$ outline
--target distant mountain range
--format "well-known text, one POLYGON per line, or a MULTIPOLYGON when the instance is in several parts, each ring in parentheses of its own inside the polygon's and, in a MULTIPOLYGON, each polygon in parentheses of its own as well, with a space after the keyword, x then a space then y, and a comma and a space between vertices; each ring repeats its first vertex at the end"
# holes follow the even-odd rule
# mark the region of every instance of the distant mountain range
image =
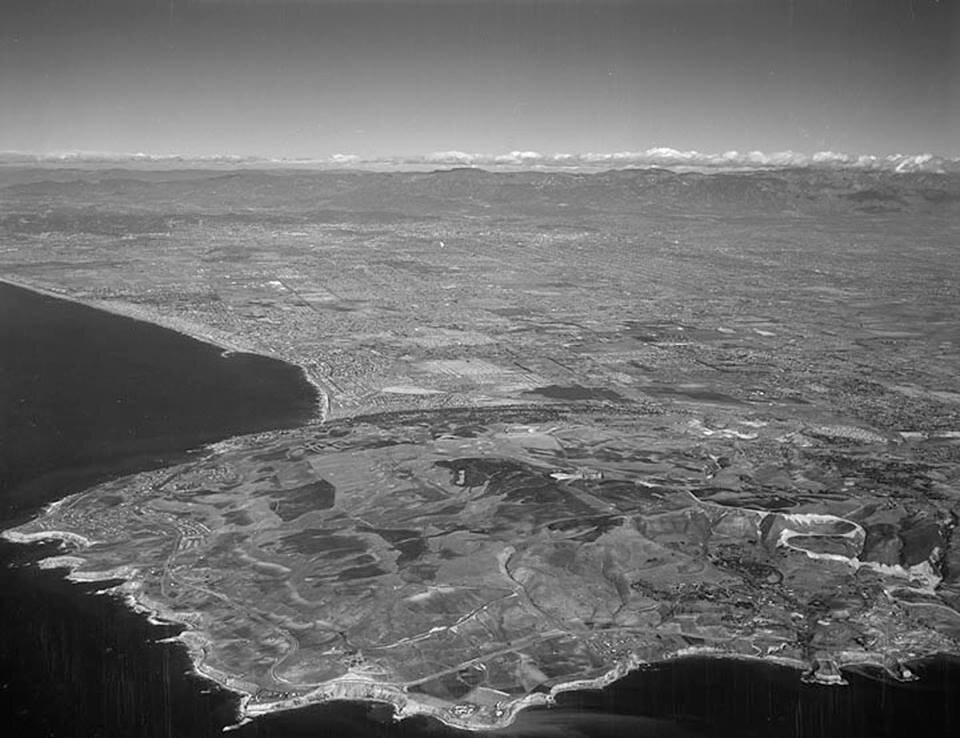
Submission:
MULTIPOLYGON (((0 167, 0 196, 14 213, 16 202, 33 202, 38 198, 71 207, 106 205, 207 217, 262 221, 339 222, 345 220, 392 221, 495 213, 499 219, 560 215, 574 222, 632 214, 689 216, 713 213, 724 216, 806 216, 851 215, 871 217, 900 213, 948 217, 960 216, 960 173, 902 172, 804 167, 727 172, 674 171, 652 167, 583 172, 541 170, 501 171, 469 167, 423 171, 307 170, 275 167, 217 168, 161 167, 117 164, 102 167, 21 165, 0 167)), ((50 222, 35 228, 57 230, 50 222)), ((10 228, 12 215, 0 220, 10 228)))

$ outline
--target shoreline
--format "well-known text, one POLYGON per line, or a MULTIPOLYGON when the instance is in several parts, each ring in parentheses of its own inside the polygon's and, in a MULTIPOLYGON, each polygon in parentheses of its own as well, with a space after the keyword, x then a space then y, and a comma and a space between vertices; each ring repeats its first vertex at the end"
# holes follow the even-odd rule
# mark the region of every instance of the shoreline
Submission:
POLYGON ((62 300, 165 329, 217 348, 226 356, 232 353, 253 355, 276 360, 297 368, 303 378, 317 393, 315 411, 316 418, 304 425, 323 424, 329 418, 331 405, 329 389, 303 366, 260 346, 241 341, 219 330, 181 318, 167 316, 154 310, 139 305, 118 300, 108 300, 84 298, 47 284, 8 275, 0 275, 0 284, 5 284, 49 297, 62 300))
MULTIPOLYGON (((449 727, 475 732, 495 730, 511 725, 522 710, 532 707, 550 706, 560 693, 602 689, 645 666, 656 666, 682 657, 693 657, 753 661, 782 665, 817 677, 818 659, 811 663, 775 655, 757 656, 728 652, 709 646, 687 647, 653 661, 644 661, 633 655, 615 663, 602 675, 587 679, 575 679, 553 685, 545 692, 536 692, 505 700, 492 708, 480 708, 466 703, 437 705, 420 699, 399 683, 379 683, 361 674, 348 674, 316 686, 297 697, 254 703, 259 687, 205 664, 206 647, 211 642, 203 632, 201 612, 174 612, 144 594, 136 568, 125 566, 105 571, 81 571, 85 561, 69 549, 82 549, 97 542, 68 531, 47 530, 30 533, 0 530, 0 537, 15 543, 29 543, 44 540, 60 540, 61 555, 43 558, 38 564, 41 568, 63 568, 70 572, 65 578, 72 582, 96 582, 123 579, 122 583, 104 588, 101 592, 121 598, 127 607, 146 616, 150 622, 180 626, 182 631, 168 640, 183 643, 195 674, 239 696, 238 716, 239 724, 259 716, 339 701, 390 704, 397 720, 420 715, 432 718, 449 727)), ((42 286, 0 276, 2 283, 161 327, 229 352, 253 354, 275 359, 298 368, 317 393, 319 418, 303 425, 325 422, 330 407, 329 394, 302 366, 269 352, 246 346, 190 321, 166 317, 146 308, 120 301, 86 300, 42 286)), ((889 670, 886 659, 870 658, 851 661, 839 654, 829 660, 833 666, 871 665, 889 670)), ((825 684, 840 684, 844 682, 817 680, 825 684)), ((49 504, 58 507, 67 498, 49 504)), ((216 443, 230 443, 228 438, 216 443)))
POLYGON ((393 708, 395 721, 418 716, 429 717, 451 728, 478 733, 508 728, 523 710, 533 707, 551 707, 561 693, 603 689, 645 667, 654 667, 685 658, 700 658, 755 662, 786 667, 800 673, 802 679, 827 686, 843 686, 847 684, 838 669, 864 666, 880 668, 898 682, 916 679, 906 664, 943 654, 929 654, 902 661, 867 652, 841 651, 829 658, 814 658, 810 664, 799 659, 772 654, 764 656, 728 652, 714 646, 689 646, 655 660, 644 660, 632 654, 625 659, 614 663, 605 673, 592 678, 576 679, 552 685, 547 692, 534 692, 499 703, 491 710, 468 703, 456 703, 442 706, 419 700, 400 683, 378 682, 363 674, 350 673, 321 684, 295 697, 254 703, 257 686, 205 664, 206 636, 201 632, 202 614, 198 612, 173 612, 152 598, 144 596, 134 567, 124 565, 105 571, 79 572, 83 564, 82 549, 96 542, 74 533, 50 529, 27 534, 12 530, 0 531, 0 538, 16 543, 30 543, 45 540, 60 541, 61 552, 36 562, 41 569, 67 569, 66 581, 77 584, 122 579, 121 583, 97 591, 121 600, 126 607, 145 616, 151 624, 181 626, 181 632, 163 641, 179 643, 187 652, 193 673, 238 696, 237 722, 223 730, 235 729, 257 717, 340 701, 387 704, 393 708), (821 661, 829 661, 831 665, 823 679, 816 678, 821 661))

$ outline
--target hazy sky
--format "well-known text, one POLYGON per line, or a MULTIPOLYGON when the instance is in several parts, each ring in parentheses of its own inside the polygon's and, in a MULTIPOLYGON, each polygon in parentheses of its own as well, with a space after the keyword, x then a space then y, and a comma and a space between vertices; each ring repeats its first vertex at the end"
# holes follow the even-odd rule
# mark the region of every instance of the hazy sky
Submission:
POLYGON ((235 154, 319 158, 337 153, 382 156, 451 150, 494 153, 520 149, 544 152, 607 152, 663 146, 711 152, 740 149, 960 155, 960 0, 390 0, 4 0, 0 5, 0 149, 39 152, 82 150, 198 155, 235 154))

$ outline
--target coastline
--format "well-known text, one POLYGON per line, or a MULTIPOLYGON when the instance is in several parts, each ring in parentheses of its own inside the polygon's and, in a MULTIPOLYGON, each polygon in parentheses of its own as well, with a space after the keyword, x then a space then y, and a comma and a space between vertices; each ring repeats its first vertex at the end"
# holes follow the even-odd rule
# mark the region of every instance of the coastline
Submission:
MULTIPOLYGON (((392 705, 397 720, 418 715, 428 716, 450 727, 472 731, 487 731, 509 726, 521 711, 529 707, 548 706, 563 692, 602 689, 644 666, 652 666, 687 656, 697 656, 781 664, 803 672, 809 670, 812 664, 776 656, 752 656, 727 652, 711 647, 687 648, 654 661, 642 661, 632 656, 614 666, 601 676, 553 685, 548 692, 537 692, 503 702, 493 720, 485 719, 488 715, 471 714, 467 705, 438 706, 418 699, 400 684, 378 683, 360 674, 349 674, 321 685, 299 697, 254 704, 256 686, 204 664, 205 646, 209 643, 202 631, 199 613, 180 612, 175 614, 144 595, 133 567, 121 567, 105 571, 82 572, 83 558, 66 554, 44 559, 48 566, 69 569, 68 581, 95 582, 123 578, 125 582, 100 590, 122 598, 130 609, 147 615, 151 622, 177 624, 185 629, 172 639, 183 644, 196 674, 240 696, 239 721, 243 722, 258 716, 334 701, 374 702, 392 705)), ((220 340, 210 334, 201 326, 156 315, 135 305, 94 300, 85 300, 42 287, 0 278, 1 282, 169 329, 224 350, 256 354, 293 363, 269 353, 241 348, 236 342, 220 340)), ((72 532, 50 530, 27 534, 11 531, 0 533, 0 537, 20 543, 54 539, 78 547, 86 547, 96 542, 72 532)), ((321 402, 329 406, 328 395, 308 374, 302 366, 296 365, 317 390, 321 402)), ((882 666, 873 660, 843 664, 865 663, 882 666)), ((62 505, 65 499, 50 504, 62 505)), ((327 417, 321 412, 320 423, 327 417)))
MULTIPOLYGON (((603 689, 645 667, 653 667, 687 657, 756 662, 787 667, 805 675, 816 674, 819 658, 811 664, 798 659, 771 654, 764 656, 730 652, 711 646, 691 646, 654 660, 644 660, 632 654, 597 677, 571 680, 552 685, 547 692, 535 692, 499 703, 490 710, 463 703, 439 706, 417 698, 405 689, 402 683, 378 682, 361 673, 353 673, 331 680, 295 697, 254 703, 257 686, 205 664, 207 639, 202 632, 202 615, 198 612, 175 612, 143 594, 135 567, 121 566, 108 570, 79 572, 83 564, 82 549, 95 542, 71 532, 50 529, 26 534, 14 530, 0 531, 0 538, 17 543, 53 540, 61 542, 61 552, 37 562, 41 568, 68 569, 67 580, 78 584, 124 580, 97 592, 120 598, 133 611, 145 615, 151 624, 181 626, 182 632, 163 640, 181 644, 186 650, 195 674, 237 695, 240 701, 235 724, 223 730, 237 728, 257 717, 338 701, 388 704, 393 708, 395 721, 418 716, 429 717, 451 728, 473 732, 484 732, 507 728, 527 708, 552 706, 561 693, 603 689)), ((888 663, 880 654, 845 652, 836 655, 832 662, 836 668, 867 666, 880 668, 895 676, 888 663)), ((845 679, 830 676, 821 680, 815 677, 810 680, 828 686, 845 685, 845 679)), ((897 661, 907 680, 912 678, 909 670, 897 661)))
POLYGON ((316 418, 305 425, 325 423, 330 413, 330 390, 303 366, 253 343, 238 341, 235 337, 216 329, 181 318, 167 316, 139 305, 118 300, 104 300, 83 298, 48 284, 0 274, 0 283, 98 310, 169 330, 219 349, 226 355, 231 353, 255 355, 283 362, 298 368, 303 378, 317 392, 316 418))
POLYGON ((179 333, 229 352, 242 353, 253 353, 274 358, 280 358, 246 343, 237 340, 223 333, 183 319, 169 317, 138 305, 117 300, 106 300, 83 298, 51 285, 2 274, 0 282, 47 296, 86 306, 116 315, 151 324, 179 333))

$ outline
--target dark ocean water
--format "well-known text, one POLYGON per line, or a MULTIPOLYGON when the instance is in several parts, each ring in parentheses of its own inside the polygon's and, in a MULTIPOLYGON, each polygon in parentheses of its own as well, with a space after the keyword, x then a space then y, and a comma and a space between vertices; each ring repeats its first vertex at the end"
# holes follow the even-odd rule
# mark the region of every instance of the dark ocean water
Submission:
MULTIPOLYGON (((221 351, 167 330, 0 284, 0 528, 36 512, 43 504, 106 478, 175 462, 201 444, 237 434, 300 424, 311 418, 316 396, 295 367, 253 355, 223 356, 221 351)), ((0 542, 0 722, 6 735, 99 738, 220 736, 235 716, 236 697, 191 674, 189 660, 181 647, 158 641, 176 633, 174 626, 153 626, 112 597, 95 594, 104 585, 66 583, 59 571, 40 571, 30 563, 54 550, 51 546, 16 546, 0 542)), ((901 686, 874 675, 848 674, 849 688, 802 685, 797 672, 765 664, 703 659, 685 659, 637 672, 605 690, 564 694, 554 708, 525 711, 514 725, 496 734, 507 737, 736 736, 960 736, 960 663, 941 660, 915 666, 922 680, 901 686)), ((242 738, 388 737, 465 736, 424 718, 395 723, 389 708, 336 703, 262 718, 228 734, 242 738)))
POLYGON ((5 518, 91 484, 107 475, 166 464, 169 459, 211 441, 265 429, 298 426, 314 417, 317 396, 298 368, 277 360, 249 354, 224 355, 221 349, 156 326, 0 283, 0 513, 5 518))
MULTIPOLYGON (((0 528, 34 515, 44 504, 108 478, 182 461, 204 444, 244 433, 302 425, 315 417, 317 394, 296 366, 250 354, 223 355, 223 350, 162 328, 0 283, 0 528)), ((6 734, 22 736, 168 736, 217 735, 234 713, 236 699, 185 673, 190 665, 181 648, 154 643, 173 631, 152 626, 113 598, 88 594, 99 587, 68 584, 60 572, 40 571, 27 564, 52 547, 22 547, 0 542, 0 724, 6 734)))

